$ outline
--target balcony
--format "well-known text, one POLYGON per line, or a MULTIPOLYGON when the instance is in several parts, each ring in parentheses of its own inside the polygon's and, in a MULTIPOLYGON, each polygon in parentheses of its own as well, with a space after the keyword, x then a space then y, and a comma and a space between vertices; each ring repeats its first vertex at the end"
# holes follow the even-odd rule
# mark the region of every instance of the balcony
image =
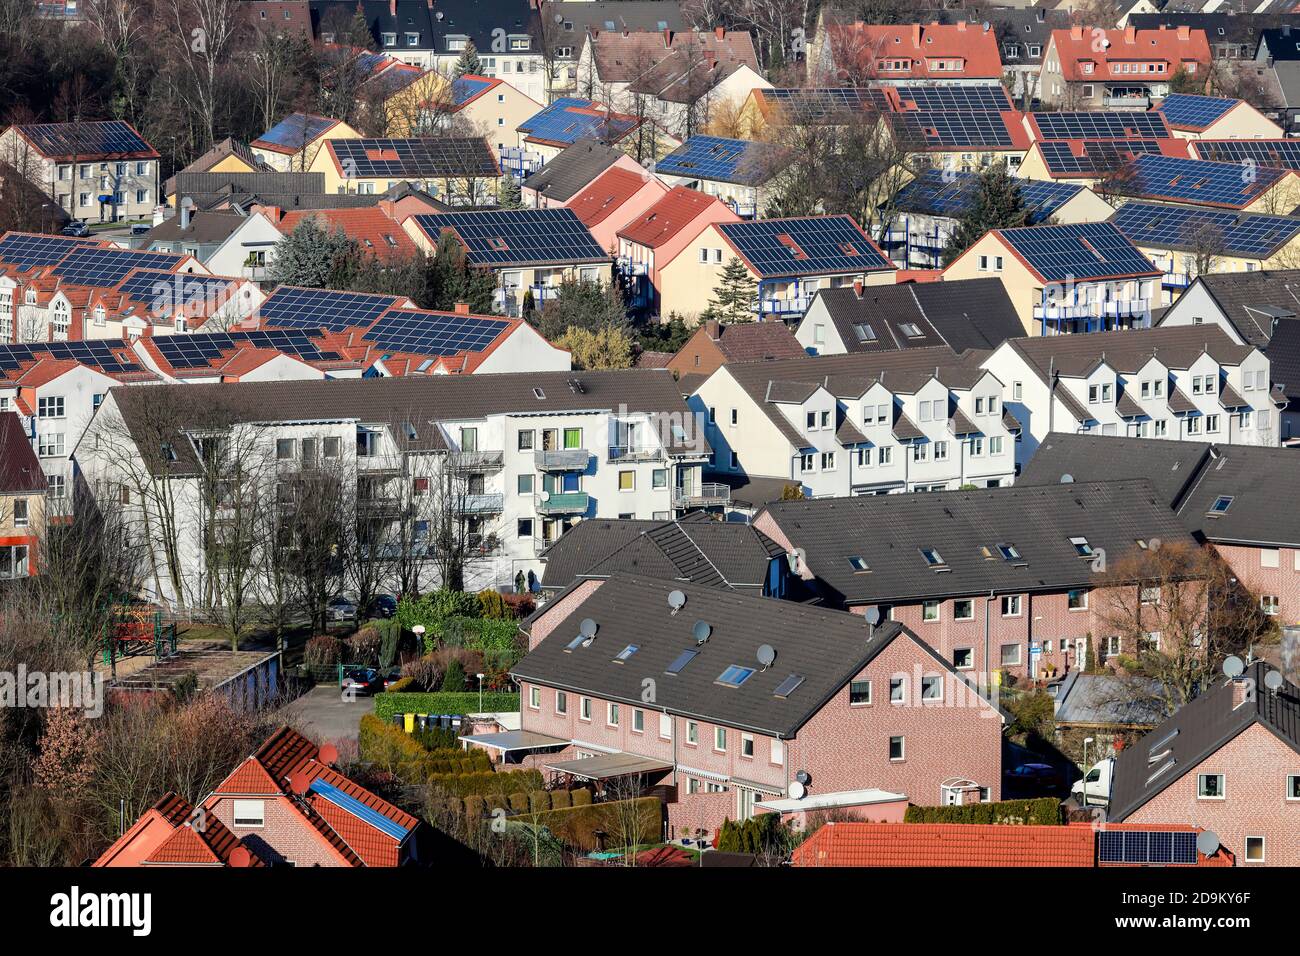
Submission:
POLYGON ((480 494, 468 494, 462 497, 461 510, 467 514, 495 514, 503 511, 504 495, 500 493, 482 493, 480 494))
POLYGON ((701 485, 698 491, 678 487, 674 489, 673 500, 673 507, 679 509, 714 507, 724 507, 730 504, 731 496, 731 487, 722 483, 705 483, 701 485))
POLYGON ((400 474, 404 468, 404 461, 402 456, 370 455, 364 454, 359 447, 356 461, 358 470, 368 474, 383 473, 400 474))
POLYGON ((760 300, 760 314, 765 315, 773 315, 786 316, 801 315, 806 312, 812 300, 811 296, 798 296, 780 299, 773 298, 760 300))
POLYGON ((946 244, 946 237, 941 237, 937 232, 933 234, 921 233, 915 233, 910 237, 911 245, 918 248, 933 250, 942 250, 946 244))
POLYGON ((358 510, 369 515, 399 515, 403 509, 403 504, 400 498, 393 496, 377 495, 372 494, 368 495, 359 495, 357 501, 358 510))
POLYGON ((630 260, 628 257, 618 257, 616 260, 616 267, 619 272, 625 276, 630 277, 647 276, 649 273, 648 265, 643 262, 630 260))
POLYGON ((493 534, 484 535, 480 533, 469 533, 466 540, 466 547, 468 554, 476 556, 483 556, 493 554, 500 550, 501 545, 497 535, 493 534))
POLYGON ((538 513, 544 515, 571 514, 584 514, 589 508, 589 495, 585 492, 548 493, 544 492, 539 497, 536 507, 538 513))
POLYGON ((452 452, 449 456, 449 463, 456 472, 476 472, 498 470, 503 467, 503 450, 492 450, 478 451, 452 452))
POLYGON ((1108 94, 1103 99, 1103 104, 1107 109, 1148 110, 1151 104, 1150 96, 1128 94, 1112 95, 1108 94))
POLYGON ((1190 277, 1188 273, 1166 272, 1162 279, 1162 286, 1169 288, 1182 288, 1190 285, 1190 277))
POLYGON ((614 462, 661 461, 664 457, 663 449, 644 446, 629 447, 625 446, 610 446, 607 460, 614 462))
POLYGON ((560 290, 559 286, 532 285, 532 286, 497 290, 494 296, 494 307, 501 313, 511 317, 518 317, 522 310, 527 293, 531 291, 534 308, 540 310, 546 302, 558 296, 560 290))
POLYGON ((559 471, 586 471, 592 455, 587 449, 571 449, 535 450, 535 465, 539 470, 552 472, 559 471))

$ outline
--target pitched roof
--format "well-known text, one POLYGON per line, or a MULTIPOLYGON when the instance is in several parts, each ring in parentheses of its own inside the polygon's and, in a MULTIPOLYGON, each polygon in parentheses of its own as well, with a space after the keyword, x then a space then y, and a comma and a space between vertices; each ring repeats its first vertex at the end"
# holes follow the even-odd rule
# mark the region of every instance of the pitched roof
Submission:
POLYGON ((1016 483, 1023 486, 1059 484, 1063 476, 1070 475, 1076 481, 1089 482, 1110 479, 1119 480, 1145 478, 1149 480, 1160 498, 1170 508, 1176 508, 1207 462, 1214 446, 1205 442, 1186 442, 1058 432, 1046 435, 1032 458, 1025 464, 1016 483))
POLYGON ((1221 445, 1214 448, 1215 458, 1204 463, 1198 478, 1178 505, 1178 513, 1184 523, 1209 541, 1264 547, 1300 548, 1300 515, 1295 508, 1278 507, 1278 502, 1289 499, 1300 464, 1300 455, 1293 449, 1243 445, 1221 445), (1223 498, 1232 499, 1224 511, 1213 507, 1223 498))
POLYGON ((1094 867, 1096 856, 1094 828, 1083 824, 1061 826, 1035 825, 872 823, 835 820, 824 825, 794 851, 791 862, 798 867, 1094 867))
POLYGON ((792 151, 777 144, 763 142, 702 135, 694 135, 685 140, 678 148, 655 162, 655 172, 661 176, 680 176, 684 178, 756 186, 767 182, 789 165, 793 155, 792 151))
POLYGON ((729 324, 713 324, 705 323, 702 327, 713 339, 727 362, 763 361, 775 359, 801 357, 805 355, 804 350, 788 327, 782 322, 741 322, 729 324))
POLYGON ((1160 155, 1142 154, 1107 175, 1105 187, 1108 191, 1137 198, 1210 206, 1228 209, 1243 209, 1257 200, 1285 178, 1290 178, 1295 174, 1272 167, 1254 167, 1253 176, 1245 175, 1240 164, 1160 155))
MULTIPOLYGON (((270 172, 272 169, 254 155, 249 145, 230 137, 226 137, 189 164, 181 172, 209 172, 213 166, 230 157, 237 158, 256 171, 270 172)), ((164 195, 171 195, 176 189, 176 176, 174 175, 165 182, 164 195)))
POLYGON ((1208 354, 1222 365, 1237 365, 1254 350, 1252 346, 1235 344, 1218 326, 1201 325, 1197 326, 1166 326, 1149 329, 1115 331, 1069 336, 1026 337, 1010 340, 1008 344, 1046 381, 1049 370, 1067 377, 1086 377, 1101 361, 1122 373, 1135 373, 1154 357, 1168 368, 1187 369, 1203 354, 1208 354))
POLYGON ((1159 538, 1167 542, 1192 539, 1146 479, 942 492, 919 495, 888 495, 771 503, 764 511, 794 547, 803 549, 824 601, 833 606, 898 602, 978 594, 1053 591, 1092 586, 1097 579, 1090 555, 1103 548, 1113 563, 1138 550, 1137 539, 1159 538), (1070 540, 1081 536, 1089 547, 1083 555, 1070 540), (940 561, 931 564, 921 549, 936 549, 940 561), (997 547, 1011 544, 1017 553, 1005 557, 997 547), (849 557, 861 558, 869 570, 861 571, 849 557))
POLYGON ((1248 693, 1244 702, 1234 708, 1235 681, 1219 677, 1197 697, 1182 706, 1174 715, 1118 754, 1114 769, 1108 819, 1122 822, 1171 785, 1212 756, 1241 733, 1258 723, 1300 755, 1300 689, 1286 680, 1276 693, 1265 689, 1264 677, 1272 668, 1265 661, 1257 661, 1242 676, 1253 681, 1253 693, 1248 693))
POLYGON ((1134 200, 1124 203, 1108 220, 1135 244, 1142 247, 1193 252, 1214 256, 1235 256, 1260 260, 1270 257, 1289 244, 1300 234, 1300 217, 1258 214, 1206 207, 1134 200))
MULTIPOLYGON (((917 213, 958 219, 964 217, 972 207, 981 177, 979 173, 945 169, 927 168, 900 190, 892 200, 895 211, 917 213)), ((1030 215, 1030 223, 1048 221, 1062 206, 1082 193, 1085 187, 1080 185, 1043 180, 1013 179, 1013 183, 1018 190, 1030 215)))
POLYGON ((1059 684, 1049 690, 1055 701, 1055 718, 1058 724, 1143 727, 1152 727, 1162 722, 1166 715, 1159 682, 1131 675, 1087 674, 1076 669, 1069 672, 1059 684))
POLYGON ((338 172, 349 177, 425 180, 439 178, 496 178, 502 174, 492 149, 483 136, 460 136, 462 137, 346 139, 330 140, 325 144, 338 172))
POLYGON ((1042 282, 1128 278, 1158 276, 1162 274, 1130 240, 1111 222, 1049 225, 994 230, 989 234, 997 236, 1042 282))
POLYGON ((297 153, 341 124, 341 120, 294 111, 286 116, 252 142, 250 146, 290 155, 297 153))
POLYGON ((593 33, 589 40, 600 83, 627 83, 629 92, 648 95, 666 102, 693 103, 738 69, 747 67, 757 74, 761 72, 752 37, 748 31, 728 31, 720 27, 710 31, 693 32, 655 31, 604 31, 593 33))
POLYGON ((554 42, 563 45, 574 45, 575 36, 580 41, 586 32, 653 30, 682 30, 690 27, 678 0, 581 0, 551 3, 552 12, 559 17, 563 28, 554 42))
POLYGON ((417 254, 417 247, 400 225, 377 207, 350 209, 316 210, 286 212, 277 225, 282 232, 289 234, 305 219, 312 218, 322 230, 333 231, 340 230, 358 243, 362 250, 382 259, 411 259, 417 254))
POLYGON ((0 494, 11 494, 27 492, 42 493, 46 490, 47 482, 38 458, 16 412, 0 412, 0 494))
MULTIPOLYGON (((1205 33, 1201 30, 1173 29, 1138 30, 1134 28, 1099 30, 1076 25, 1068 29, 1054 30, 1051 37, 1059 58, 1062 76, 1068 81, 1099 82, 1125 78, 1131 75, 1101 68, 1105 64, 1120 64, 1135 60, 1167 63, 1167 71, 1162 77, 1165 81, 1185 63, 1194 62, 1208 66, 1212 59, 1205 33), (1084 63, 1094 63, 1094 72, 1084 72, 1084 63)), ((1149 77, 1153 80, 1158 76, 1153 74, 1149 77)))
POLYGON ((1220 97, 1178 93, 1171 93, 1157 106, 1151 108, 1164 114, 1171 128, 1200 133, 1225 116, 1245 101, 1228 97, 1220 97))
POLYGON ((717 229, 736 254, 742 258, 758 276, 765 278, 793 276, 868 273, 897 269, 865 231, 848 215, 826 215, 718 223, 717 229))
POLYGON ((525 134, 525 140, 551 146, 564 147, 588 138, 611 144, 616 143, 642 125, 644 118, 616 112, 591 100, 574 97, 564 97, 558 99, 519 125, 517 131, 525 134))
POLYGON ((1275 318, 1285 312, 1300 314, 1300 270, 1287 270, 1260 270, 1248 272, 1215 272, 1198 276, 1195 281, 1209 294, 1244 340, 1264 350, 1269 345, 1277 323, 1286 320, 1275 318))
POLYGON ((559 154, 540 169, 523 181, 522 188, 536 191, 539 195, 558 202, 566 202, 596 179, 602 173, 626 154, 593 138, 579 140, 562 150, 559 154))
POLYGON ((37 124, 17 124, 11 128, 34 147, 45 159, 71 161, 150 159, 159 159, 160 155, 129 123, 119 120, 37 124))
POLYGON ((996 34, 961 21, 951 24, 930 23, 868 24, 860 22, 828 26, 827 35, 833 60, 841 75, 860 80, 864 78, 931 80, 949 81, 955 78, 1001 79, 1002 66, 996 34), (900 71, 894 64, 906 61, 906 67, 900 71), (960 61, 959 69, 952 69, 952 61, 960 61), (943 61, 945 66, 938 66, 934 61, 943 61))
POLYGON ((445 232, 452 232, 465 248, 467 260, 475 266, 500 267, 540 264, 610 262, 610 256, 598 243, 573 210, 565 208, 494 210, 417 215, 412 218, 415 224, 434 245, 445 232))
POLYGON ((196 211, 191 214, 187 228, 182 228, 182 218, 179 213, 151 228, 144 238, 146 249, 150 243, 157 241, 175 242, 186 241, 201 244, 220 244, 227 239, 247 221, 246 217, 233 212, 218 212, 196 211))
POLYGON ((568 206, 589 229, 606 219, 640 191, 651 179, 648 174, 639 174, 620 167, 615 167, 606 170, 569 202, 568 206))
POLYGON ((639 217, 626 225, 618 232, 618 236, 634 243, 651 248, 656 248, 672 240, 684 228, 716 204, 720 211, 726 208, 717 197, 710 196, 700 191, 677 185, 665 194, 639 217))

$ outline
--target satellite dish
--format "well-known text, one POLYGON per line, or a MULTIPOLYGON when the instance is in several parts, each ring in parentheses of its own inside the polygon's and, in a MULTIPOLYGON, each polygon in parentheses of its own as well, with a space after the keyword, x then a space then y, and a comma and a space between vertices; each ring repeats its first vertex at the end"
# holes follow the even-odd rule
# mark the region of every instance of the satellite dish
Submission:
POLYGON ((797 800, 802 799, 806 794, 806 786, 800 782, 796 780, 790 783, 787 791, 790 798, 797 800))
POLYGON ((439 21, 444 20, 444 13, 441 11, 437 11, 435 14, 435 19, 439 21))
POLYGON ((306 773, 299 771, 291 775, 290 780, 290 786, 293 793, 300 795, 304 795, 309 789, 311 784, 311 780, 306 773))
POLYGON ((809 784, 811 779, 809 774, 805 771, 798 771, 795 775, 795 780, 806 787, 809 784))
POLYGON ((1069 484, 1074 483, 1074 477, 1070 474, 1066 473, 1061 476, 1059 483, 1064 484, 1069 484))
POLYGON ((865 613, 865 617, 869 625, 876 626, 881 621, 881 613, 879 607, 873 606, 867 609, 865 613))
POLYGON ((1223 673, 1230 678, 1234 679, 1240 676, 1244 670, 1244 665, 1241 659, 1235 655, 1231 655, 1224 660, 1222 667, 1223 673))
POLYGON ((1284 681, 1281 672, 1277 670, 1269 670, 1264 679, 1264 683, 1267 689, 1275 693, 1282 688, 1284 681))
POLYGON ((672 590, 668 596, 668 603, 674 614, 682 608, 685 604, 687 599, 685 594, 680 590, 672 590))
POLYGON ((318 757, 321 762, 327 765, 333 765, 338 761, 339 755, 336 747, 332 744, 326 743, 320 747, 318 757))
POLYGON ((757 655, 757 659, 764 669, 772 665, 775 660, 776 652, 772 645, 764 644, 758 648, 757 655))
POLYGON ((542 490, 539 495, 541 501, 545 502, 549 500, 550 496, 550 491, 542 490))
POLYGON ((1220 840, 1215 832, 1208 830, 1204 830, 1197 835, 1196 844, 1197 851, 1205 856, 1213 856, 1218 850, 1220 846, 1220 840))
POLYGON ((589 638, 594 637, 598 630, 598 626, 597 622, 590 618, 585 618, 580 623, 580 632, 584 637, 589 638))
POLYGON ((229 862, 230 866, 238 868, 246 868, 251 866, 251 852, 245 847, 241 846, 237 846, 229 852, 229 862))
POLYGON ((698 644, 702 644, 706 642, 711 634, 712 628, 708 622, 700 620, 693 625, 693 636, 698 644))

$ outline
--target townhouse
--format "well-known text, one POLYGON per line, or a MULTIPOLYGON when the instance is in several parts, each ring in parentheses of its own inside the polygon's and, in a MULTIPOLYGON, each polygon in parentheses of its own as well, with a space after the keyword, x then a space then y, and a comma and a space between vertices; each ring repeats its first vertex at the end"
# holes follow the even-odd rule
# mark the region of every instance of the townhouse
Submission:
POLYGON ((862 88, 832 86, 825 87, 756 89, 752 91, 742 107, 733 134, 750 139, 770 139, 779 129, 806 126, 840 126, 859 122, 876 114, 880 97, 878 91, 862 88))
POLYGON ((590 137, 565 148, 545 165, 528 175, 521 184, 521 197, 525 206, 531 208, 546 208, 565 205, 603 173, 613 167, 639 174, 645 169, 624 152, 590 137))
POLYGON ((0 159, 51 198, 73 219, 107 221, 150 218, 160 201, 159 153, 128 123, 116 120, 42 124, 15 124, 0 134, 0 159))
POLYGON ((634 171, 615 166, 604 171, 593 182, 564 204, 576 214, 583 225, 587 227, 598 245, 614 255, 618 248, 617 233, 634 220, 640 217, 668 192, 668 188, 654 174, 641 169, 634 171))
POLYGON ((265 167, 278 172, 306 172, 315 168, 316 159, 331 139, 360 139, 362 134, 353 127, 337 119, 298 112, 288 115, 258 137, 249 144, 254 159, 265 167))
POLYGON ((551 372, 173 385, 110 391, 91 430, 78 444, 77 460, 96 495, 122 495, 132 520, 143 521, 155 497, 140 498, 140 487, 168 486, 180 533, 149 583, 149 598, 172 603, 209 573, 198 533, 204 522, 201 483, 211 478, 209 467, 247 469, 265 462, 287 475, 276 491, 282 507, 294 508, 295 481, 305 471, 326 473, 374 522, 366 526, 378 557, 424 554, 433 541, 432 527, 445 520, 465 529, 466 589, 512 588, 521 580, 535 583, 541 550, 575 523, 589 517, 668 518, 696 506, 708 448, 669 373, 661 370, 606 372, 551 372), (224 451, 226 458, 206 465, 199 450, 224 451), (168 435, 163 455, 151 447, 160 434, 168 435))
POLYGON ((97 867, 189 866, 263 867, 269 866, 392 867, 418 863, 421 822, 345 776, 336 767, 340 755, 332 744, 317 745, 286 725, 275 732, 195 807, 173 792, 166 793, 90 865, 97 867))
MULTIPOLYGON (((249 145, 227 136, 177 173, 258 173, 273 172, 273 168, 255 155, 249 145)), ((162 192, 163 200, 175 208, 176 175, 172 175, 164 184, 162 192)))
POLYGON ((1263 32, 1279 20, 1288 21, 1289 17, 1266 13, 1256 14, 1233 10, 1224 12, 1221 7, 1217 12, 1192 12, 1168 9, 1160 13, 1129 13, 1127 24, 1142 29, 1156 29, 1163 25, 1171 29, 1181 26, 1205 32, 1215 60, 1249 61, 1254 58, 1263 32))
MULTIPOLYGON (((1137 599, 1138 583, 1120 584, 1106 577, 1106 567, 1117 567, 1154 537, 1169 545, 1195 542, 1148 480, 1138 479, 953 491, 935 494, 772 502, 754 520, 754 527, 797 555, 797 572, 820 603, 864 615, 875 609, 881 620, 892 620, 915 632, 944 660, 973 676, 992 675, 1036 678, 1087 667, 1092 642, 1107 636, 1109 609, 1137 599), (1131 590, 1131 596, 1112 594, 1114 589, 1131 590)), ((1102 653, 1116 649, 1099 642, 1102 653)))
MULTIPOLYGON (((400 263, 416 258, 418 249, 399 223, 390 217, 391 206, 379 204, 374 207, 322 210, 288 211, 279 216, 275 224, 281 234, 285 236, 291 235, 298 226, 310 219, 318 229, 328 233, 340 232, 356 242, 362 252, 386 263, 400 263)), ((275 210, 268 210, 271 216, 275 216, 275 210)))
POLYGON ((1300 809, 1300 740, 1297 736, 1297 688, 1262 660, 1231 677, 1218 677, 1198 696, 1116 758, 1107 819, 1139 826, 1155 820, 1188 823, 1212 831, 1240 866, 1295 866, 1300 863, 1296 824, 1300 809))
MULTIPOLYGON (((890 216, 887 227, 879 243, 901 269, 942 269, 942 256, 950 238, 972 206, 981 177, 979 173, 952 169, 926 168, 898 191, 882 213, 890 216)), ((1062 181, 1022 179, 1015 181, 1029 216, 1028 225, 1045 223, 1068 224, 1105 221, 1114 212, 1113 207, 1086 186, 1062 181)))
POLYGON ((966 18, 971 25, 988 21, 999 45, 1004 75, 1010 80, 1009 91, 1022 109, 1027 109, 1039 95, 1038 85, 1040 78, 1043 55, 1053 30, 1068 28, 1070 24, 1070 11, 1035 6, 1028 8, 996 8, 985 11, 967 11, 966 18))
POLYGON ((651 160, 679 144, 681 140, 672 140, 671 145, 661 151, 660 134, 651 123, 649 129, 643 130, 648 121, 643 117, 618 112, 612 106, 581 97, 562 97, 516 126, 516 145, 503 151, 500 158, 503 169, 517 176, 526 176, 538 170, 566 148, 582 140, 593 139, 629 153, 639 162, 651 160))
MULTIPOLYGON (((593 781, 604 789, 665 783, 669 837, 712 835, 726 818, 745 821, 757 812, 756 804, 770 798, 853 800, 862 789, 884 789, 922 806, 999 799, 1003 716, 912 631, 894 621, 873 626, 855 616, 668 579, 614 574, 607 578, 578 581, 526 622, 530 653, 511 670, 521 689, 521 729, 512 755, 562 778, 593 781)), ((499 734, 466 738, 469 745, 502 748, 513 742, 499 734)))
POLYGON ((665 366, 684 382, 687 376, 708 376, 728 362, 766 361, 801 357, 806 353, 784 323, 769 322, 722 324, 714 320, 704 321, 665 366))
POLYGON ((867 24, 860 21, 846 24, 827 23, 813 44, 809 56, 809 76, 818 81, 848 81, 849 85, 913 83, 931 83, 949 85, 992 85, 1001 82, 1003 70, 997 39, 986 21, 982 26, 959 20, 954 23, 867 24))
POLYGON ((1300 144, 1293 139, 1280 138, 1276 139, 1205 139, 1192 141, 1188 144, 1191 155, 1201 159, 1236 162, 1242 162, 1245 166, 1252 162, 1260 165, 1295 170, 1300 169, 1300 144))
POLYGON ((1207 75, 1212 62, 1206 32, 1183 26, 1142 31, 1131 25, 1121 29, 1090 29, 1078 24, 1052 32, 1040 72, 1039 96, 1044 103, 1071 109, 1147 109, 1153 101, 1171 93, 1171 82, 1177 74, 1195 80, 1207 75))
POLYGON ((404 181, 420 186, 430 195, 453 206, 479 206, 495 203, 501 174, 495 154, 482 136, 457 136, 440 138, 386 139, 365 138, 328 140, 314 158, 310 171, 324 173, 326 192, 372 195, 391 190, 404 181))
POLYGON ((679 147, 655 163, 655 173, 670 186, 684 185, 720 199, 742 218, 757 218, 772 198, 776 178, 792 161, 792 152, 775 144, 694 134, 679 147))
POLYGON ((1158 106, 1152 107, 1164 115, 1175 137, 1182 139, 1274 139, 1284 136, 1282 128, 1249 103, 1236 98, 1180 93, 1171 93, 1158 106))
POLYGON ((1295 132, 1300 105, 1295 94, 1295 84, 1300 75, 1300 53, 1295 46, 1300 31, 1296 31, 1296 24, 1294 20, 1279 25, 1275 23, 1269 24, 1270 28, 1261 30, 1259 42, 1255 49, 1253 66, 1265 87, 1273 93, 1271 105, 1276 106, 1281 124, 1289 135, 1295 132))
POLYGON ((1049 335, 1147 327, 1158 288, 1156 282, 1162 274, 1113 223, 1105 222, 993 229, 944 268, 944 280, 974 278, 992 273, 1003 282, 1027 334, 1049 335))
POLYGON ((549 18, 543 18, 543 34, 551 60, 550 91, 552 98, 573 94, 578 90, 578 61, 589 36, 601 33, 687 31, 692 28, 678 0, 565 0, 554 2, 547 1, 546 6, 549 18))
POLYGON ((1218 329, 1183 327, 1100 333, 1090 336, 1009 339, 979 363, 1005 384, 1004 403, 1023 428, 1016 449, 1017 466, 1024 466, 1050 431, 1071 431, 1167 440, 1187 439, 1228 444, 1278 446, 1277 400, 1270 391, 1268 358, 1252 345, 1238 345, 1218 329))
MULTIPOLYGON (((913 85, 883 86, 869 92, 882 115, 885 126, 901 154, 923 154, 922 162, 947 171, 975 171, 1002 160, 1012 170, 1018 168, 1031 144, 1020 114, 1014 110, 1007 91, 1000 85, 951 86, 947 85, 913 85)), ((907 164, 899 162, 903 169, 893 172, 895 182, 907 178, 918 163, 907 164)))
POLYGON ((992 350, 1008 339, 1023 336, 1020 320, 1002 284, 993 278, 820 290, 794 334, 809 355, 824 355, 875 352, 946 345, 958 354, 969 349, 992 350))
POLYGON ((25 578, 38 573, 40 544, 46 521, 46 496, 48 483, 29 441, 19 414, 15 411, 0 411, 0 581, 25 578))
POLYGON ((799 486, 807 498, 938 490, 969 485, 992 486, 1009 483, 1015 471, 1016 424, 1002 409, 1003 382, 986 370, 962 364, 950 349, 942 347, 725 364, 698 387, 688 401, 706 421, 705 431, 712 453, 710 473, 728 483, 761 477, 799 486))
POLYGON ((1065 110, 1058 112, 1027 112, 1022 123, 1032 143, 1017 171, 1022 178, 1074 182, 1097 190, 1101 182, 1112 172, 1138 155, 1146 153, 1186 157, 1189 147, 1187 142, 1175 139, 1173 132, 1163 114, 1156 111, 1146 112, 1065 110))
POLYGON ((1300 291, 1300 274, 1293 269, 1199 276, 1165 313, 1157 325, 1164 327, 1211 324, 1218 325, 1235 343, 1254 345, 1265 353, 1274 369, 1274 398, 1284 403, 1278 426, 1282 443, 1290 443, 1300 432, 1300 323, 1295 322, 1297 295, 1300 291))
POLYGON ((1059 480, 1064 473, 1081 480, 1151 475, 1163 499, 1198 540, 1209 543, 1228 564, 1238 580, 1258 597, 1262 612, 1284 628, 1300 623, 1300 526, 1291 510, 1276 508, 1293 482, 1295 459, 1293 450, 1251 446, 1169 442, 1155 445, 1140 440, 1054 433, 1048 437, 1017 483, 1048 484, 1059 480))
POLYGON ((531 304, 538 310, 557 295, 565 280, 607 284, 613 281, 613 259, 570 208, 550 208, 435 214, 410 216, 402 223, 409 236, 427 254, 433 254, 443 234, 451 234, 464 249, 469 265, 492 270, 499 280, 494 305, 503 315, 518 316, 531 304))

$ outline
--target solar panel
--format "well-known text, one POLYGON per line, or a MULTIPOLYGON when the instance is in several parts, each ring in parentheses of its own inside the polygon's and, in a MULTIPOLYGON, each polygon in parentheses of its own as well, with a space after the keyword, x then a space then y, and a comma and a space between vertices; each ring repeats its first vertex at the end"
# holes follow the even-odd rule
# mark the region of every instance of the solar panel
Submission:
MULTIPOLYGON (((968 212, 981 176, 977 173, 930 168, 910 182, 894 198, 894 208, 900 211, 956 218, 963 218, 968 212)), ((1015 184, 1030 215, 1030 222, 1047 220, 1062 206, 1081 192, 1083 187, 1066 183, 1059 183, 1048 180, 1028 180, 1016 179, 1015 184)))
POLYGON ((1300 234, 1300 218, 1295 217, 1242 213, 1147 202, 1129 202, 1121 206, 1109 221, 1134 243, 1141 246, 1258 258, 1265 258, 1300 234))
POLYGON ((342 139, 329 141, 329 146, 347 178, 402 178, 493 177, 499 175, 499 168, 489 146, 482 137, 448 137, 433 139, 342 139))
POLYGON ((1197 863, 1196 833, 1189 831, 1126 831, 1103 830, 1098 835, 1098 860, 1103 863, 1182 865, 1188 865, 1197 863))
POLYGON ((1092 177, 1103 176, 1121 167, 1142 153, 1159 153, 1159 142, 1155 140, 1127 139, 1085 141, 1081 143, 1047 140, 1041 141, 1037 144, 1048 170, 1054 175, 1083 175, 1092 177))
POLYGON ((19 266, 24 269, 37 268, 57 263, 75 249, 95 244, 93 240, 75 239, 59 236, 37 235, 13 233, 5 236, 0 242, 0 264, 19 266))
POLYGON ((50 124, 23 125, 18 127, 43 155, 50 157, 75 156, 81 159, 142 154, 155 155, 154 149, 123 121, 99 121, 50 124))
POLYGON ((849 216, 820 216, 815 217, 724 223, 717 227, 762 277, 838 274, 850 274, 892 268, 891 264, 849 216))
POLYGON ((336 787, 319 778, 310 783, 310 790, 329 802, 337 806, 393 839, 400 841, 405 838, 408 830, 371 807, 336 787))
POLYGON ((1139 156, 1119 170, 1107 182, 1115 192, 1137 197, 1170 200, 1187 203, 1241 208, 1256 200, 1284 175, 1284 171, 1269 167, 1250 167, 1239 164, 1147 154, 1139 156))
POLYGON ((1194 142, 1193 147, 1201 159, 1240 163, 1250 159, 1258 165, 1300 171, 1300 139, 1251 140, 1203 140, 1194 142))
POLYGON ((824 122, 841 117, 845 114, 868 112, 879 108, 880 94, 876 91, 853 88, 816 88, 810 89, 765 89, 759 91, 763 98, 778 106, 795 122, 804 123, 824 122))
POLYGON ((0 345, 0 371, 7 371, 19 368, 23 362, 44 356, 62 360, 70 360, 98 369, 108 374, 146 371, 120 342, 108 340, 83 340, 65 342, 46 342, 0 345))
POLYGON ((1037 112, 1029 114, 1039 133, 1038 138, 1044 140, 1077 139, 1153 139, 1170 138, 1172 134, 1163 115, 1158 112, 1120 112, 1078 111, 1074 112, 1037 112))
POLYGON ((159 252, 143 252, 101 247, 82 247, 72 251, 55 266, 52 273, 70 284, 94 287, 114 287, 134 269, 141 268, 169 271, 185 259, 184 255, 159 252))
POLYGON ((555 208, 433 214, 415 216, 416 224, 435 242, 445 229, 453 229, 465 246, 469 260, 476 265, 498 265, 608 260, 608 256, 574 212, 566 208, 555 208))
POLYGON ((284 328, 323 328, 333 332, 360 326, 370 326, 379 315, 400 304, 402 297, 280 286, 260 305, 259 316, 262 325, 284 328))
POLYGON ((1004 87, 999 84, 973 86, 922 86, 903 85, 892 87, 905 109, 932 110, 1000 111, 1013 109, 1013 105, 1004 87))
POLYGON ((474 98, 493 85, 491 81, 483 79, 461 77, 454 80, 452 84, 452 101, 455 105, 459 106, 474 98))
POLYGON ((1111 222, 1013 228, 1000 231, 1003 239, 1047 281, 1081 280, 1157 273, 1155 267, 1111 222))
POLYGON ((170 308, 183 307, 195 302, 206 302, 219 297, 226 293, 238 281, 230 277, 175 273, 154 269, 137 269, 129 274, 116 290, 134 299, 145 300, 155 303, 158 308, 170 308))
POLYGON ((337 124, 335 119, 294 112, 257 138, 256 142, 280 146, 296 150, 310 143, 337 124))
POLYGON ((942 148, 946 149, 969 148, 1011 148, 1014 142, 1006 121, 1000 112, 990 110, 940 109, 939 108, 888 114, 891 126, 904 142, 915 148, 942 148))
POLYGON ((1237 99, 1189 94, 1174 93, 1168 95, 1157 109, 1164 115, 1170 126, 1184 129, 1203 130, 1224 115, 1242 101, 1237 99))
POLYGON ((261 349, 270 349, 300 358, 305 361, 333 361, 339 358, 338 352, 322 352, 319 345, 306 329, 262 329, 246 330, 234 329, 228 332, 202 332, 191 335, 166 335, 153 339, 154 346, 173 368, 205 368, 225 353, 244 344, 261 349))
POLYGON ((571 144, 582 138, 592 137, 604 142, 615 142, 637 126, 639 121, 634 117, 611 112, 586 99, 567 97, 559 99, 518 126, 518 130, 537 140, 565 144, 571 144))
POLYGON ((689 138, 677 149, 655 163, 655 173, 748 185, 756 185, 765 182, 783 166, 784 151, 770 144, 737 139, 698 135, 689 138))
POLYGON ((464 315, 432 313, 407 310, 393 310, 379 319, 365 335, 366 340, 385 350, 428 355, 448 355, 482 350, 492 343, 510 324, 505 321, 464 315))

